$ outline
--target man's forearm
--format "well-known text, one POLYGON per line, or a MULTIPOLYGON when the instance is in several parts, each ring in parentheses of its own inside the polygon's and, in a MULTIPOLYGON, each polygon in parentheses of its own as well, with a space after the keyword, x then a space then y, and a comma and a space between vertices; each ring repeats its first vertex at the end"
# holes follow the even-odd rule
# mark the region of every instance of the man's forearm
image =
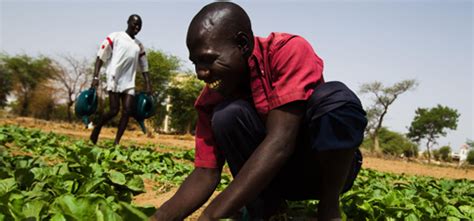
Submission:
POLYGON ((100 69, 101 69, 103 62, 99 57, 96 57, 96 59, 95 63, 93 76, 94 78, 98 77, 100 69))
POLYGON ((251 200, 255 198, 271 181, 287 160, 291 154, 293 147, 285 146, 286 150, 278 151, 273 151, 272 155, 267 154, 268 150, 276 147, 270 143, 262 143, 262 145, 255 151, 242 168, 237 176, 234 180, 221 194, 216 197, 204 212, 210 218, 227 218, 251 200))
POLYGON ((244 165, 232 183, 218 196, 213 201, 205 211, 203 215, 211 219, 218 218, 225 218, 229 216, 234 212, 256 197, 271 181, 275 176, 294 151, 295 145, 295 140, 298 133, 299 125, 301 118, 301 105, 298 103, 283 107, 279 110, 275 110, 270 112, 267 123, 268 134, 264 140, 258 147, 244 165))
POLYGON ((219 169, 196 168, 186 179, 173 197, 162 205, 154 215, 154 220, 182 220, 196 210, 205 203, 212 194, 219 183, 221 170, 219 169))
POLYGON ((146 86, 146 90, 149 92, 151 92, 151 83, 149 77, 149 72, 143 72, 142 74, 144 78, 146 86))

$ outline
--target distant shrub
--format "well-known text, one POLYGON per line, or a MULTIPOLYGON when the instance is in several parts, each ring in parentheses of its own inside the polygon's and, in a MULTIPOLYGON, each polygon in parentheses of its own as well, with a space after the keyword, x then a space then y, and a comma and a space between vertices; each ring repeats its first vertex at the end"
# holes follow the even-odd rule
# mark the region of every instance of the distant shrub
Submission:
MULTIPOLYGON (((405 137, 403 134, 388 130, 387 128, 382 128, 379 133, 379 143, 380 147, 384 154, 395 155, 393 156, 398 156, 402 155, 406 157, 412 157, 418 155, 418 146, 405 137)), ((361 147, 371 150, 373 146, 373 141, 371 138, 367 137, 362 144, 361 147)))
POLYGON ((439 159, 440 160, 447 162, 451 161, 451 155, 450 157, 451 151, 451 147, 447 146, 444 146, 438 149, 439 159))
POLYGON ((474 165, 474 150, 472 150, 468 152, 467 158, 466 160, 469 164, 474 165))

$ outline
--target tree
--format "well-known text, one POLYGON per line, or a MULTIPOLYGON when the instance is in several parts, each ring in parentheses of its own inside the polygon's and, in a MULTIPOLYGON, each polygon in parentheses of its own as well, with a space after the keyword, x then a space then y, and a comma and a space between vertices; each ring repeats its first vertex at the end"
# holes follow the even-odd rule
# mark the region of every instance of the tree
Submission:
POLYGON ((56 116, 55 116, 58 103, 57 89, 52 86, 52 82, 44 82, 44 83, 36 87, 34 93, 32 93, 32 97, 29 106, 29 110, 30 114, 35 118, 41 118, 39 119, 49 120, 56 119, 56 116))
POLYGON ((457 110, 446 107, 440 105, 436 105, 438 106, 430 109, 424 108, 418 108, 415 112, 415 116, 412 122, 407 135, 409 138, 416 142, 420 142, 422 140, 426 140, 426 146, 428 154, 428 159, 430 163, 431 155, 430 150, 433 145, 437 143, 436 140, 441 136, 445 136, 447 132, 447 129, 455 130, 457 126, 458 119, 460 115, 458 114, 457 110))
POLYGON ((38 85, 40 85, 51 77, 57 71, 49 58, 42 56, 37 58, 33 58, 26 55, 19 55, 11 57, 6 55, 3 59, 5 70, 12 76, 13 82, 13 90, 16 96, 18 104, 17 109, 20 116, 26 116, 30 113, 29 106, 33 93, 38 85))
POLYGON ((63 95, 66 101, 67 120, 70 122, 72 121, 71 109, 74 103, 78 93, 84 89, 88 84, 93 71, 90 62, 85 59, 80 60, 75 58, 70 55, 62 55, 63 63, 56 62, 58 70, 53 77, 57 84, 59 90, 63 95))
POLYGON ((4 63, 4 59, 5 55, 0 55, 0 85, 2 85, 0 88, 0 108, 4 108, 7 103, 7 98, 13 88, 13 85, 11 73, 7 70, 4 63))
POLYGON ((183 133, 190 133, 197 120, 197 113, 194 108, 194 103, 203 87, 204 87, 204 83, 200 81, 192 74, 188 73, 189 74, 184 74, 178 75, 174 78, 168 91, 170 97, 171 109, 170 107, 171 126, 179 132, 183 133))
MULTIPOLYGON (((151 49, 147 51, 147 55, 149 66, 149 72, 152 89, 152 93, 155 97, 157 102, 157 106, 158 110, 156 115, 151 118, 154 123, 155 127, 156 126, 161 124, 166 114, 163 104, 167 96, 166 91, 169 86, 171 80, 176 74, 180 67, 180 59, 172 55, 168 55, 158 50, 151 49)), ((137 75, 137 91, 143 90, 145 85, 143 77, 139 72, 137 75)))
POLYGON ((474 165, 474 150, 470 150, 468 153, 466 160, 469 164, 474 165))
POLYGON ((467 139, 466 142, 466 143, 470 148, 474 148, 474 140, 467 139))
POLYGON ((363 84, 360 89, 360 93, 364 94, 368 93, 374 96, 373 100, 374 104, 366 109, 368 121, 368 124, 366 129, 366 133, 370 136, 373 141, 373 150, 376 152, 380 152, 379 137, 379 133, 382 126, 383 121, 388 111, 389 106, 398 98, 398 96, 407 91, 416 88, 418 84, 416 80, 405 80, 395 84, 392 86, 385 87, 382 83, 377 81, 370 83, 363 84))

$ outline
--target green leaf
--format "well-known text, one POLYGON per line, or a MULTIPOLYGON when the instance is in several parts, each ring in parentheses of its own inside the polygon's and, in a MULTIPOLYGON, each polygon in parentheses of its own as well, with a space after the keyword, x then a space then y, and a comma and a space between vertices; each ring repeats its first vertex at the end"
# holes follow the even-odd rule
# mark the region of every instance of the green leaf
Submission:
POLYGON ((474 207, 472 206, 467 205, 463 205, 459 207, 459 210, 464 214, 469 217, 469 218, 474 219, 474 207))
POLYGON ((126 220, 134 220, 136 221, 141 220, 146 221, 148 220, 148 216, 144 213, 131 205, 127 203, 123 202, 119 202, 119 203, 121 207, 121 214, 125 221, 126 220))
POLYGON ((92 178, 88 180, 87 180, 79 189, 77 193, 79 194, 83 194, 90 193, 94 192, 97 187, 106 180, 104 179, 106 178, 92 178))
POLYGON ((2 144, 6 143, 7 137, 5 134, 1 133, 0 134, 0 144, 2 144))
POLYGON ((417 216, 413 213, 411 213, 403 219, 405 220, 403 221, 417 221, 419 220, 417 216))
POLYGON ((49 221, 67 221, 67 219, 63 216, 65 215, 59 214, 54 214, 51 218, 51 220, 49 221))
POLYGON ((86 198, 82 197, 77 199, 74 195, 69 194, 65 194, 60 196, 56 198, 52 205, 51 205, 56 213, 60 213, 74 218, 78 220, 95 220, 95 213, 93 212, 95 209, 95 205, 91 199, 92 198, 86 198))
POLYGON ((116 184, 123 185, 126 183, 126 179, 124 174, 120 172, 113 170, 112 169, 109 173, 109 178, 111 181, 111 182, 116 184))
POLYGON ((35 220, 40 220, 41 217, 40 216, 42 211, 48 204, 48 203, 42 200, 34 200, 32 201, 26 202, 24 206, 23 207, 22 211, 25 218, 35 218, 35 220))
POLYGON ((8 179, 4 179, 0 180, 0 196, 2 196, 17 188, 16 184, 17 186, 15 179, 13 178, 6 178, 8 179))
POLYGON ((127 182, 127 187, 131 190, 138 192, 144 192, 144 184, 143 179, 139 176, 135 176, 127 182))
POLYGON ((447 205, 444 210, 446 211, 446 212, 449 216, 453 216, 459 218, 464 218, 464 217, 459 210, 455 207, 451 205, 447 205))

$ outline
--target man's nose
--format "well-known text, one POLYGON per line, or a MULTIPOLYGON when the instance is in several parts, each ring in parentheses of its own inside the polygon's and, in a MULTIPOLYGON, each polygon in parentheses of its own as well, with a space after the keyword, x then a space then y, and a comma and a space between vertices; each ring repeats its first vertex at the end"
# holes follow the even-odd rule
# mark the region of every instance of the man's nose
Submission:
POLYGON ((196 69, 197 76, 199 80, 205 80, 209 78, 210 76, 210 72, 209 68, 208 68, 201 66, 197 66, 196 69))

